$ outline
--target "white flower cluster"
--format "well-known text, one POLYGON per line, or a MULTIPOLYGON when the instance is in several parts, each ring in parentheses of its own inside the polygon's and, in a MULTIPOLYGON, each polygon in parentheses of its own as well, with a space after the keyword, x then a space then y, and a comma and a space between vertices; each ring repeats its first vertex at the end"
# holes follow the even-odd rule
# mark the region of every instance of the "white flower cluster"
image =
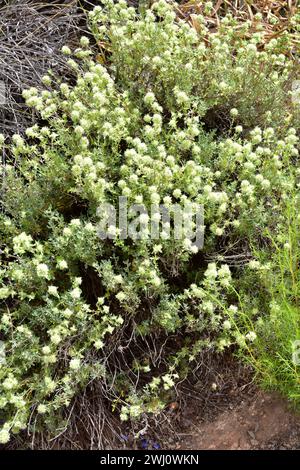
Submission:
MULTIPOLYGON (((37 419, 56 417, 58 409, 69 405, 77 390, 98 377, 117 397, 115 403, 122 403, 121 419, 138 418, 144 412, 159 412, 165 404, 163 399, 199 354, 206 350, 222 351, 233 344, 246 349, 256 345, 260 338, 256 323, 250 322, 242 329, 239 322, 246 317, 240 303, 253 313, 254 295, 245 288, 245 278, 255 288, 272 269, 272 262, 249 252, 257 245, 261 248, 267 233, 276 232, 271 242, 281 249, 286 273, 294 263, 291 258, 298 240, 283 229, 286 219, 284 210, 290 198, 298 203, 300 185, 298 124, 286 102, 286 90, 293 62, 277 51, 280 42, 271 41, 265 49, 263 35, 252 31, 250 23, 237 26, 232 16, 225 16, 215 34, 210 32, 204 16, 197 16, 197 30, 189 23, 177 19, 172 1, 158 0, 141 15, 124 1, 105 0, 90 13, 91 28, 97 44, 111 52, 108 60, 94 54, 88 37, 83 36, 75 52, 66 44, 61 52, 77 77, 73 84, 65 78, 57 84, 50 72, 42 79, 46 89, 40 92, 35 87, 23 92, 26 103, 38 112, 43 122, 27 129, 25 137, 14 135, 10 148, 17 163, 5 167, 5 195, 0 227, 4 263, 0 268, 1 330, 5 343, 5 362, 1 363, 1 386, 0 405, 5 423, 0 430, 0 443, 7 443, 11 434, 25 428, 33 413, 39 413, 37 419), (137 214, 129 210, 128 219, 141 227, 143 237, 122 239, 120 230, 109 220, 108 233, 113 236, 103 240, 98 236, 99 206, 107 204, 116 208, 120 196, 126 196, 128 205, 138 204, 155 210, 137 214), (176 206, 203 207, 204 217, 200 228, 188 213, 181 213, 184 223, 179 237, 175 238, 175 216, 166 218, 159 205, 170 209, 176 206), (198 229, 205 232, 202 254, 190 235, 198 229), (150 238, 149 222, 160 224, 159 236, 150 238), (130 391, 128 397, 120 394, 120 386, 130 391)), ((0 134, 0 147, 7 146, 6 137, 0 134)), ((205 12, 211 11, 212 2, 205 2, 205 12)), ((272 319, 279 313, 273 306, 272 319)))

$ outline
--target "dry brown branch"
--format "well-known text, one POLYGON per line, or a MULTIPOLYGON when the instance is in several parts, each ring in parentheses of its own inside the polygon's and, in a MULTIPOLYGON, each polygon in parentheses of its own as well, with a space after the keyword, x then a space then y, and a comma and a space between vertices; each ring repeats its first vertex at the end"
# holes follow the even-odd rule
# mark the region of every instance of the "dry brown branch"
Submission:
POLYGON ((0 80, 5 84, 5 104, 0 106, 0 131, 9 134, 16 132, 23 132, 26 127, 31 124, 34 117, 25 106, 21 96, 22 89, 32 86, 41 88, 41 78, 51 68, 59 77, 71 72, 66 69, 65 60, 61 53, 61 47, 67 43, 76 44, 84 14, 78 9, 77 0, 65 0, 58 2, 31 0, 12 0, 8 2, 0 2, 0 80))
MULTIPOLYGON (((180 3, 178 10, 181 17, 186 18, 195 28, 195 15, 200 14, 204 15, 211 31, 218 27, 221 18, 230 12, 239 22, 250 20, 252 24, 252 29, 255 30, 257 23, 255 18, 255 14, 260 13, 262 16, 262 21, 265 43, 269 42, 273 37, 277 37, 285 31, 290 29, 290 19, 299 8, 299 4, 298 0, 279 0, 275 1, 267 0, 254 0, 250 1, 240 0, 213 0, 214 8, 210 14, 205 13, 205 6, 206 2, 202 0, 185 0, 180 3)), ((295 48, 300 43, 295 32, 294 37, 295 48)))

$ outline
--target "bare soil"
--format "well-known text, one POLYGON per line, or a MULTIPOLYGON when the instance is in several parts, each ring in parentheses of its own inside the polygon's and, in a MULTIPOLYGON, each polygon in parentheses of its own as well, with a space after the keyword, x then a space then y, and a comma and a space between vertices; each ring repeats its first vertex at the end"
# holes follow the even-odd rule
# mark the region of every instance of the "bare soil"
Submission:
POLYGON ((180 450, 289 450, 300 449, 300 411, 293 410, 287 401, 275 393, 262 391, 255 382, 253 371, 250 367, 244 365, 228 354, 223 357, 203 356, 192 376, 177 389, 177 398, 169 404, 168 408, 165 412, 163 422, 159 421, 148 422, 145 433, 135 440, 132 431, 127 430, 129 439, 119 447, 133 449, 150 449, 154 448, 180 450))
POLYGON ((240 403, 233 406, 227 410, 222 412, 211 421, 203 421, 197 422, 196 416, 183 434, 180 441, 175 448, 179 449, 190 449, 199 450, 203 449, 212 450, 234 450, 269 449, 300 449, 300 416, 293 413, 289 410, 286 402, 275 394, 266 393, 259 391, 254 396, 242 399, 240 403))

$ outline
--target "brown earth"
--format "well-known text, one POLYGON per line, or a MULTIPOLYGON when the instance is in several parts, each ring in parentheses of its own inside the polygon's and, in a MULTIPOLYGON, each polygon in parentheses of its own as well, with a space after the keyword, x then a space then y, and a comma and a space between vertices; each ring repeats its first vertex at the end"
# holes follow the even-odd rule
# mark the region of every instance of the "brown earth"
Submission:
POLYGON ((296 415, 289 410, 285 401, 276 395, 262 392, 258 392, 255 396, 241 401, 241 403, 234 406, 226 411, 222 412, 211 421, 197 423, 196 419, 181 437, 180 441, 175 448, 179 449, 190 449, 199 450, 203 449, 226 450, 277 449, 300 449, 300 416, 296 415))
POLYGON ((187 381, 183 382, 177 390, 177 399, 170 403, 164 415, 164 422, 154 421, 145 426, 145 432, 136 439, 128 432, 129 439, 123 443, 123 448, 150 449, 154 448, 180 450, 269 450, 300 449, 300 411, 294 411, 285 399, 277 394, 260 390, 254 380, 253 371, 228 355, 221 358, 212 358, 210 362, 208 357, 204 357, 194 375, 187 381))

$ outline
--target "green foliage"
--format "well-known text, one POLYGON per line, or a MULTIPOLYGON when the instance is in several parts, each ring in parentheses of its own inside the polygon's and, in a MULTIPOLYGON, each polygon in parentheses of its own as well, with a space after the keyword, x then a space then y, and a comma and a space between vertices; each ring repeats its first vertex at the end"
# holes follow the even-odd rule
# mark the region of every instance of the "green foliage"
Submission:
POLYGON ((241 351, 241 355, 254 367, 259 380, 264 387, 278 390, 289 398, 295 405, 299 407, 300 389, 300 363, 299 359, 300 343, 300 304, 300 277, 299 273, 300 265, 300 217, 298 212, 299 204, 299 169, 298 172, 298 182, 293 188, 288 190, 285 200, 282 206, 282 213, 273 229, 266 230, 266 237, 270 244, 263 249, 255 250, 256 260, 249 264, 254 273, 254 280, 256 287, 256 297, 249 290, 249 277, 245 274, 245 285, 246 289, 240 297, 244 315, 240 317, 238 324, 239 331, 244 331, 250 328, 256 332, 257 340, 253 345, 241 351))
POLYGON ((107 0, 104 8, 96 7, 90 14, 91 29, 102 53, 95 56, 87 38, 81 38, 81 47, 72 53, 67 46, 62 49, 79 76, 73 85, 46 75, 44 82, 47 88, 40 94, 33 88, 23 91, 27 104, 40 114, 39 122, 26 132, 26 139, 16 135, 9 146, 3 137, 1 145, 8 146, 12 155, 2 168, 4 197, 0 223, 2 256, 0 276, 1 320, 0 329, 6 355, 0 366, 0 419, 5 422, 0 435, 0 442, 7 442, 9 434, 34 425, 58 421, 61 410, 70 404, 74 396, 94 379, 103 382, 103 393, 120 408, 121 419, 137 418, 144 412, 159 412, 164 406, 176 381, 183 378, 203 350, 222 351, 233 343, 248 347, 255 339, 254 327, 242 332, 238 326, 237 286, 243 281, 239 270, 229 268, 227 258, 254 242, 258 243, 281 215, 290 190, 297 188, 298 136, 297 106, 292 104, 286 94, 294 64, 285 54, 289 51, 289 41, 272 41, 265 50, 261 48, 259 33, 251 34, 247 22, 244 27, 250 38, 241 39, 234 18, 225 17, 217 33, 210 34, 201 16, 199 33, 185 22, 176 19, 172 4, 161 0, 139 15, 122 0, 116 4, 107 0), (97 208, 104 203, 117 204, 119 196, 126 196, 129 203, 160 204, 203 204, 206 230, 203 253, 199 254, 186 235, 177 240, 167 236, 168 227, 163 226, 160 240, 152 240, 145 229, 143 240, 100 239, 97 233, 98 223, 97 208))

